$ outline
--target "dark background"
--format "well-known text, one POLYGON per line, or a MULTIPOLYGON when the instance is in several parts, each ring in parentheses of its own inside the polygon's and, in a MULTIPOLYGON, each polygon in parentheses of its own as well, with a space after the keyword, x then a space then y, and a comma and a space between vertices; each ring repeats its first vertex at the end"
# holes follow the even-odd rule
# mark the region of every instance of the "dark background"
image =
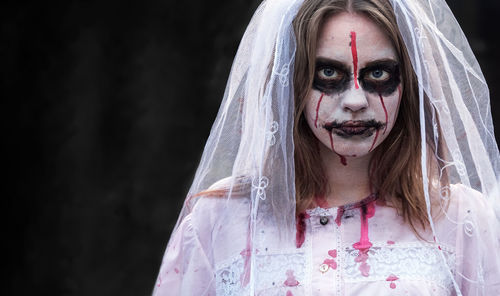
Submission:
MULTIPOLYGON (((6 230, 2 236, 2 244, 8 248, 1 266, 9 273, 8 283, 2 286, 2 295, 150 295, 165 247, 193 175, 221 99, 234 54, 248 21, 260 0, 183 1, 68 1, 4 1, 0 9, 1 29, 0 50, 2 141, 4 152, 2 199, 6 230)), ((455 0, 449 3, 466 34, 478 58, 490 87, 494 115, 498 114, 500 89, 498 34, 500 10, 498 1, 455 0)))

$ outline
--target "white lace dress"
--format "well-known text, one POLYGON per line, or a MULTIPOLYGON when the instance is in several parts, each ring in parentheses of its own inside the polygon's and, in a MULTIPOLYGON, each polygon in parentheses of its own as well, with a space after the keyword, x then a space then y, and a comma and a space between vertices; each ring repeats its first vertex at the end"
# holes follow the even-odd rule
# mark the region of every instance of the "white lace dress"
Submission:
MULTIPOLYGON (((500 274, 497 266, 489 266, 488 262, 497 262, 494 257, 500 256, 499 243, 493 233, 483 237, 491 237, 491 241, 483 241, 479 247, 473 238, 476 231, 491 231, 481 225, 487 225, 487 220, 469 219, 475 212, 485 219, 492 219, 492 213, 482 203, 476 192, 461 186, 452 186, 451 201, 446 215, 437 221, 436 231, 441 240, 437 245, 429 231, 423 232, 425 240, 419 239, 395 209, 374 200, 365 200, 359 203, 337 208, 317 208, 309 210, 303 215, 304 241, 298 248, 295 241, 286 244, 279 242, 277 231, 272 224, 261 221, 257 236, 255 260, 257 271, 255 275, 255 295, 307 295, 455 295, 452 278, 456 278, 463 295, 500 295, 500 274), (490 258, 476 258, 474 249, 485 246, 491 250, 490 258), (470 291, 468 282, 463 276, 474 282, 482 281, 481 290, 470 291), (451 267, 451 273, 445 264, 451 267)), ((248 277, 246 272, 250 261, 247 236, 248 222, 248 211, 243 210, 248 202, 243 200, 231 201, 238 210, 225 217, 221 223, 218 212, 224 202, 210 197, 198 202, 192 213, 186 217, 170 243, 165 256, 155 289, 154 295, 250 295, 248 277), (215 242, 213 233, 217 233, 215 242)))

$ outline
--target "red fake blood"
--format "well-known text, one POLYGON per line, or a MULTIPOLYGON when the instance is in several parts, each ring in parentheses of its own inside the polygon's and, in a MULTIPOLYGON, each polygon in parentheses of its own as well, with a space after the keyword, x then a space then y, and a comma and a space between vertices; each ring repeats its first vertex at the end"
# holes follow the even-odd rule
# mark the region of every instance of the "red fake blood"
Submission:
POLYGON ((389 240, 388 239, 387 244, 391 245, 395 244, 395 242, 391 240, 389 240))
POLYGON ((356 262, 360 263, 359 269, 362 275, 366 277, 369 276, 370 267, 367 263, 368 256, 368 252, 372 245, 373 244, 369 241, 368 232, 368 219, 374 216, 375 210, 375 205, 373 201, 363 206, 360 208, 361 214, 361 234, 360 241, 354 244, 353 243, 353 248, 359 251, 358 255, 355 259, 356 262))
POLYGON ((287 278, 284 283, 285 286, 294 287, 299 285, 299 283, 296 279, 293 273, 293 270, 287 270, 286 273, 287 278))
POLYGON ((377 129, 376 132, 373 142, 369 150, 370 153, 374 147, 375 144, 379 135, 379 131, 381 130, 377 129))
POLYGON ((333 137, 332 133, 329 133, 331 147, 333 152, 334 152, 339 156, 341 164, 345 166, 347 166, 347 162, 345 156, 341 155, 336 152, 335 152, 334 148, 333 137))
POLYGON ((298 215, 296 223, 296 247, 299 248, 301 247, 305 240, 305 227, 306 229, 305 219, 311 218, 310 217, 307 213, 303 212, 298 215))
POLYGON ((286 296, 293 296, 292 292, 289 290, 286 292, 286 296))
POLYGON ((337 215, 335 221, 338 226, 341 226, 341 219, 344 213, 344 208, 345 207, 341 206, 339 207, 338 207, 337 211, 337 215))
POLYGON ((314 199, 315 202, 317 206, 318 206, 325 209, 329 208, 329 205, 327 201, 324 196, 315 196, 314 199))
POLYGON ((347 162, 345 157, 342 155, 338 154, 338 155, 340 158, 340 160, 342 165, 347 166, 347 162))
POLYGON ((388 120, 388 115, 386 107, 384 103, 384 102, 383 98, 381 94, 379 94, 381 104, 382 104, 383 109, 385 113, 385 126, 383 134, 385 134, 386 130, 387 130, 388 120))
POLYGON ((323 98, 324 94, 322 93, 318 101, 316 109, 316 115, 314 124, 317 129, 317 127, 318 115, 321 102, 323 98))
POLYGON ((242 285, 242 287, 244 287, 249 283, 250 277, 250 270, 251 266, 250 265, 250 261, 252 253, 251 248, 251 236, 250 229, 248 229, 247 236, 246 248, 239 253, 243 257, 244 261, 244 271, 241 275, 240 277, 240 281, 242 285))
POLYGON ((353 71, 355 87, 357 89, 359 88, 357 76, 358 75, 357 71, 358 63, 357 51, 356 44, 356 33, 353 31, 352 30, 350 34, 351 40, 351 49, 353 60, 353 71))
POLYGON ((398 277, 392 274, 388 277, 387 277, 386 281, 390 281, 391 283, 390 282, 390 287, 391 289, 395 289, 396 288, 396 284, 393 282, 399 279, 398 277))
MULTIPOLYGON (((324 264, 328 265, 330 268, 335 269, 337 268, 337 264, 335 260, 335 259, 328 258, 324 260, 323 263, 324 264)), ((336 258, 337 256, 337 251, 335 248, 334 250, 330 250, 328 251, 328 255, 333 258, 336 258)))

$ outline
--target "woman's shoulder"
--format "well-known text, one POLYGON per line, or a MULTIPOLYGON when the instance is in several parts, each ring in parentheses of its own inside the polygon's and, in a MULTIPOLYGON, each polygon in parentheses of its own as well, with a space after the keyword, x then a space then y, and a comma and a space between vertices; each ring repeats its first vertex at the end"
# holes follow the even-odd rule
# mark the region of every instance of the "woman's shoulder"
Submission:
MULTIPOLYGON (((461 184, 453 184, 448 187, 449 191, 448 195, 442 193, 441 197, 446 200, 449 197, 450 206, 458 211, 463 213, 464 211, 468 213, 479 211, 482 212, 492 210, 488 200, 487 196, 477 190, 465 185, 461 184)), ((447 188, 442 189, 446 190, 447 188)))
POLYGON ((211 185, 208 189, 196 194, 193 208, 191 212, 191 221, 196 229, 205 229, 209 227, 213 228, 216 224, 220 224, 223 221, 236 221, 244 219, 249 216, 250 198, 251 182, 244 178, 237 178, 229 177, 220 180, 211 185))
POLYGON ((454 184, 442 190, 448 192, 441 194, 441 205, 446 205, 441 207, 445 219, 449 228, 454 225, 462 226, 466 234, 470 235, 476 231, 483 232, 486 230, 491 230, 492 225, 497 225, 498 221, 491 203, 488 196, 475 189, 462 184, 454 184))

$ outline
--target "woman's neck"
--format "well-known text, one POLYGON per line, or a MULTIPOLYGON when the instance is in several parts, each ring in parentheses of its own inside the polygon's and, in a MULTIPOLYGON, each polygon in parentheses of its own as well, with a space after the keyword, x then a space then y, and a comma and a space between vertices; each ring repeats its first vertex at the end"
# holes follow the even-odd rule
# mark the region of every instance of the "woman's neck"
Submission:
POLYGON ((369 172, 368 173, 371 154, 360 157, 346 157, 344 162, 340 156, 323 145, 320 144, 320 153, 328 184, 325 198, 330 206, 338 206, 357 202, 365 198, 371 194, 369 172))

